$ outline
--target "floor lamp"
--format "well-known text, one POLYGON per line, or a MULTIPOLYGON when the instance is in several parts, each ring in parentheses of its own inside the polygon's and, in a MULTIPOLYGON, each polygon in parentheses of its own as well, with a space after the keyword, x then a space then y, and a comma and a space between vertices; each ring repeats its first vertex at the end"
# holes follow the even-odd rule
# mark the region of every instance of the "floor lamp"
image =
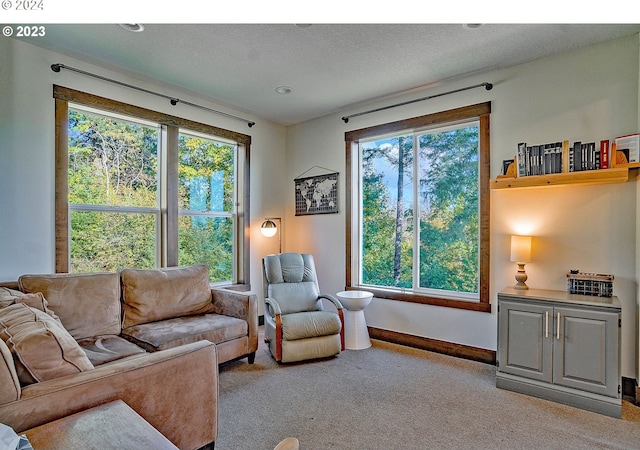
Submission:
POLYGON ((268 237, 273 237, 278 232, 278 253, 282 253, 281 238, 281 230, 282 222, 281 218, 265 218, 264 222, 263 222, 260 230, 263 236, 268 237), (274 219, 278 221, 279 227, 274 221, 274 219))

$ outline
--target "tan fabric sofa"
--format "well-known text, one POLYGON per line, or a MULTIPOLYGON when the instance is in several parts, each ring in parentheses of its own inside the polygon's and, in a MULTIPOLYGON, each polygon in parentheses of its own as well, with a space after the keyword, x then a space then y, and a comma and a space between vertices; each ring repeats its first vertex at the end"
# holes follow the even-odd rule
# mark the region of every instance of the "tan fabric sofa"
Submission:
POLYGON ((0 283, 0 421, 19 432, 115 399, 123 400, 181 449, 194 449, 214 443, 217 434, 217 398, 218 364, 245 356, 252 364, 257 347, 258 322, 256 296, 250 293, 209 287, 207 265, 195 265, 155 270, 127 269, 114 273, 23 275, 15 282, 0 283))

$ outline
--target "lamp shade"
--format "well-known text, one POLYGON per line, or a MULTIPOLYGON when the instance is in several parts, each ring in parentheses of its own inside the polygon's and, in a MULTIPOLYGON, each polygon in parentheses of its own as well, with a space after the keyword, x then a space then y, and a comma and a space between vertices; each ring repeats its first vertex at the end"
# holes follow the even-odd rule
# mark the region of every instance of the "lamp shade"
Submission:
POLYGON ((513 235, 511 238, 511 262, 525 263, 531 261, 531 242, 532 238, 530 236, 526 236, 513 235))
POLYGON ((266 219, 263 223, 261 227, 261 232, 263 236, 268 237, 272 237, 276 234, 277 230, 277 227, 275 223, 270 219, 266 219))

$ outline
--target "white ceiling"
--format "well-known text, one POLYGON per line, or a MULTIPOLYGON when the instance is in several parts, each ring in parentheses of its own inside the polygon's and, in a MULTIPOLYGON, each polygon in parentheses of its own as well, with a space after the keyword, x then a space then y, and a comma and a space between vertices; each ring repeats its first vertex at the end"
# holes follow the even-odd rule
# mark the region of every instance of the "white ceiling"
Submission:
MULTIPOLYGON (((163 94, 179 97, 171 88, 176 86, 228 107, 285 125, 294 124, 378 99, 412 90, 424 89, 440 82, 522 63, 571 49, 638 33, 640 24, 487 24, 475 29, 456 24, 316 24, 309 26, 298 26, 291 24, 217 24, 213 25, 175 24, 148 24, 142 33, 132 33, 114 24, 46 25, 46 36, 27 40, 33 44, 147 79, 155 79, 167 86, 163 94), (293 90, 289 95, 275 93, 277 86, 288 86, 293 90)), ((62 58, 57 63, 69 63, 62 58)))

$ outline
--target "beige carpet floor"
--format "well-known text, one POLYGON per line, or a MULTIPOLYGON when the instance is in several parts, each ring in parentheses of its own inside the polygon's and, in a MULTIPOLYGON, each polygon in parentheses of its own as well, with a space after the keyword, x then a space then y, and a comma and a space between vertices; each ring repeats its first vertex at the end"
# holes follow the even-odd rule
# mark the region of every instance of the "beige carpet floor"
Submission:
POLYGON ((495 366, 374 340, 373 346, 365 350, 347 350, 335 358, 294 364, 276 364, 261 340, 254 365, 250 365, 244 360, 227 363, 220 367, 219 428, 216 450, 271 450, 283 439, 291 435, 299 439, 301 450, 344 449, 348 450, 413 449, 640 449, 640 408, 628 401, 623 402, 623 420, 500 389, 495 388, 495 366))

